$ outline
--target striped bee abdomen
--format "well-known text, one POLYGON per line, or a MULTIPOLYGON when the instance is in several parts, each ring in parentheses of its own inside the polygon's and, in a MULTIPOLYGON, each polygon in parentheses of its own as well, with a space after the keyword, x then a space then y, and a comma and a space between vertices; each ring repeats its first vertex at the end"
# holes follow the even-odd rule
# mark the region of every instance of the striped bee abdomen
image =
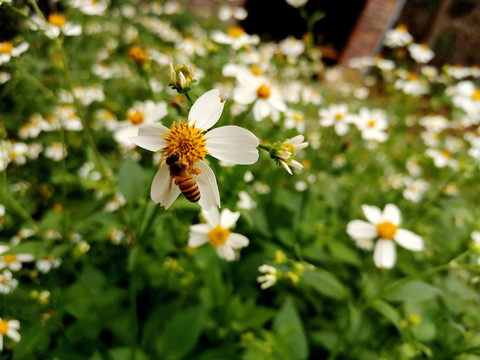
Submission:
POLYGON ((176 179, 176 183, 179 187, 184 196, 191 202, 198 202, 200 198, 200 191, 198 186, 195 180, 192 176, 184 176, 186 177, 181 177, 176 179))

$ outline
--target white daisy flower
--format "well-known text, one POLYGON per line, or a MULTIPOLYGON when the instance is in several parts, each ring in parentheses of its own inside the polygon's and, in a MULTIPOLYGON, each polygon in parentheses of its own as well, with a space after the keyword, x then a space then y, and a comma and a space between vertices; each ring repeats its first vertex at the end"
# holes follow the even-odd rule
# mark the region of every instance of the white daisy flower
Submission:
POLYGON ((38 270, 43 273, 47 273, 51 270, 53 269, 57 269, 61 264, 61 259, 57 258, 55 258, 51 255, 45 255, 39 260, 37 260, 35 265, 38 270))
POLYGON ((46 22, 36 14, 31 17, 28 21, 28 24, 31 30, 39 30, 43 32, 46 36, 52 39, 59 37, 61 33, 65 36, 78 36, 82 33, 82 29, 81 25, 69 22, 67 22, 65 15, 57 13, 51 13, 48 17, 46 22))
POLYGON ((278 48, 285 56, 289 58, 294 59, 301 55, 305 50, 305 45, 303 41, 296 38, 292 36, 289 36, 283 40, 278 44, 278 48))
POLYGON ((198 247, 208 242, 215 247, 218 255, 228 261, 234 261, 238 256, 238 251, 242 248, 248 246, 250 240, 243 235, 234 233, 229 230, 234 226, 240 216, 240 212, 235 212, 225 209, 220 213, 215 206, 209 210, 202 209, 202 214, 207 223, 194 225, 190 226, 190 231, 188 245, 191 247, 198 247))
POLYGON ((259 272, 265 274, 257 277, 257 281, 261 284, 260 286, 262 290, 266 289, 273 286, 277 281, 279 275, 277 269, 271 265, 263 264, 258 268, 259 272))
POLYGON ((403 192, 404 198, 413 202, 418 203, 422 198, 424 192, 428 190, 430 186, 429 183, 422 179, 415 179, 407 178, 404 180, 406 187, 403 192))
POLYGON ((277 145, 275 143, 272 147, 271 153, 271 157, 277 160, 285 169, 292 176, 292 172, 289 166, 291 166, 299 170, 303 170, 303 165, 295 160, 294 158, 296 151, 304 149, 308 146, 308 142, 304 142, 304 135, 298 135, 277 145))
POLYGON ((3 351, 4 336, 6 336, 13 340, 13 341, 18 342, 20 341, 21 337, 18 331, 20 328, 20 324, 18 320, 10 320, 8 321, 1 318, 0 319, 0 351, 3 351))
POLYGON ((334 104, 330 105, 327 109, 319 109, 320 125, 325 127, 334 126, 337 135, 342 136, 346 134, 349 129, 349 125, 353 120, 352 116, 349 114, 347 105, 343 103, 339 104, 334 104))
POLYGON ((34 260, 33 255, 29 254, 5 254, 10 250, 10 246, 6 245, 0 245, 0 269, 8 268, 12 271, 17 271, 21 269, 24 262, 30 262, 34 260))
POLYGON ((0 293, 3 294, 10 294, 18 285, 18 280, 14 278, 13 279, 12 272, 8 270, 4 270, 0 275, 0 293))
POLYGON ((59 142, 53 142, 45 149, 44 154, 44 156, 54 161, 60 161, 67 156, 67 150, 63 144, 59 142))
MULTIPOLYGON (((11 74, 7 72, 3 71, 0 71, 0 84, 4 84, 5 83, 11 79, 11 74)), ((0 56, 1 58, 1 53, 0 56)))
POLYGON ((388 127, 387 117, 384 111, 380 109, 375 109, 371 110, 367 108, 361 108, 358 115, 354 120, 358 128, 362 134, 362 138, 366 140, 371 140, 379 142, 383 142, 387 140, 388 134, 383 131, 388 127))
POLYGON ((232 27, 227 30, 227 33, 219 31, 213 31, 211 35, 212 40, 218 43, 222 44, 226 44, 231 46, 233 50, 238 50, 244 46, 253 45, 257 45, 260 41, 259 35, 248 35, 242 27, 232 27))
POLYGON ((411 57, 418 63, 426 63, 430 61, 434 57, 434 53, 427 45, 423 44, 422 44, 413 43, 408 46, 408 50, 410 54, 411 57))
POLYGON ((248 13, 246 9, 242 7, 231 6, 227 5, 222 5, 219 7, 218 14, 218 18, 223 21, 228 21, 232 19, 241 20, 239 21, 246 19, 248 13))
POLYGON ((426 154, 432 158, 434 163, 437 168, 451 167, 453 169, 458 169, 459 165, 457 160, 453 158, 451 152, 446 149, 439 150, 434 148, 430 148, 426 150, 426 154))
POLYGON ((168 114, 167 106, 165 102, 154 103, 153 101, 148 100, 144 102, 135 102, 133 107, 129 109, 126 114, 127 120, 118 123, 118 128, 115 130, 114 135, 115 140, 124 148, 129 149, 133 149, 136 145, 129 139, 133 136, 137 135, 139 129, 142 124, 152 124, 157 122, 168 114))
POLYGON ((385 39, 384 42, 386 46, 391 48, 402 47, 407 45, 413 41, 413 37, 408 31, 407 26, 400 24, 394 29, 388 30, 385 35, 385 39))
POLYGON ((347 232, 354 240, 359 241, 371 240, 378 238, 375 244, 374 253, 374 263, 379 268, 391 269, 395 264, 396 260, 396 254, 395 243, 411 251, 422 251, 424 248, 424 243, 422 238, 411 231, 399 228, 401 221, 401 213, 397 206, 393 204, 387 204, 382 212, 380 209, 374 206, 362 205, 363 212, 368 221, 358 220, 353 220, 348 223, 347 228, 347 232))
MULTIPOLYGON (((194 103, 189 112, 187 124, 173 124, 171 130, 160 124, 144 124, 139 127, 138 136, 130 138, 136 145, 151 151, 163 151, 163 159, 167 159, 174 155, 182 157, 192 171, 198 169, 192 176, 195 180, 199 188, 201 196, 198 202, 204 209, 220 205, 220 198, 215 176, 205 160, 207 153, 222 161, 238 164, 254 164, 258 159, 258 150, 259 140, 254 134, 247 130, 237 126, 225 126, 213 129, 205 133, 203 133, 217 123, 222 113, 224 104, 221 99, 219 90, 214 89, 204 94, 194 103)), ((170 174, 169 166, 164 161, 154 178, 151 189, 151 198, 155 203, 159 203, 167 209, 180 194, 180 189, 170 174)))
POLYGON ((71 4, 72 7, 77 8, 85 14, 90 15, 104 15, 108 7, 106 1, 90 0, 72 0, 70 4, 71 4))
MULTIPOLYGON (((29 44, 27 42, 23 42, 17 45, 18 46, 13 46, 13 43, 9 41, 3 41, 5 42, 0 42, 0 65, 9 62, 12 57, 17 57, 27 50, 29 48, 29 44)), ((3 81, 4 82, 8 81, 9 77, 7 80, 3 81)))

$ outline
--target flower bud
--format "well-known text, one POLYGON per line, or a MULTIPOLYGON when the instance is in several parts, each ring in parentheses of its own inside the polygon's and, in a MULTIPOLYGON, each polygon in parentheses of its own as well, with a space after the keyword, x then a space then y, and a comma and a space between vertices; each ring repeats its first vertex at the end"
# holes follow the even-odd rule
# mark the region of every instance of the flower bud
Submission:
POLYGON ((187 64, 179 65, 174 66, 171 62, 170 67, 170 86, 175 89, 180 93, 184 93, 189 91, 193 80, 193 71, 191 67, 187 64))

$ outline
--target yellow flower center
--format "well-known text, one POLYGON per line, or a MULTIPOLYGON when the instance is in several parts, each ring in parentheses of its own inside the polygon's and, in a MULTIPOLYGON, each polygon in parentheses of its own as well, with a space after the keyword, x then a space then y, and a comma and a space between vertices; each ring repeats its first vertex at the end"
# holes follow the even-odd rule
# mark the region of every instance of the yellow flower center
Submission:
POLYGON ((227 33, 230 37, 237 38, 238 38, 245 33, 244 29, 241 27, 232 27, 228 29, 227 33))
POLYGON ((9 280, 5 277, 3 277, 0 281, 1 284, 6 285, 7 285, 8 281, 9 280))
POLYGON ((209 154, 206 148, 206 141, 200 129, 195 128, 195 125, 183 124, 179 122, 178 124, 173 123, 171 130, 164 132, 162 139, 166 140, 166 146, 160 150, 164 151, 164 158, 166 159, 175 154, 181 156, 189 165, 194 166, 199 160, 204 160, 206 155, 209 154))
POLYGON ((126 115, 127 115, 127 117, 133 125, 137 125, 142 124, 144 120, 144 116, 142 112, 138 110, 134 110, 132 111, 128 111, 126 115))
POLYGON ((336 113, 335 116, 335 120, 339 121, 340 120, 343 118, 343 114, 339 113, 336 113))
POLYGON ((8 264, 13 263, 15 260, 16 262, 17 256, 13 254, 6 254, 8 255, 3 255, 3 261, 8 264))
POLYGON ((408 31, 407 26, 403 24, 399 24, 395 29, 398 31, 402 32, 406 32, 408 31))
POLYGON ((374 120, 369 120, 368 125, 370 127, 374 127, 376 125, 376 121, 374 120))
POLYGON ((257 90, 257 94, 259 98, 263 98, 265 99, 269 97, 270 95, 270 89, 269 87, 265 85, 261 85, 257 90))
POLYGON ((377 233, 380 238, 385 239, 392 239, 395 235, 398 228, 398 226, 397 226, 392 223, 388 221, 384 222, 377 225, 377 233))
POLYGON ((0 335, 4 336, 8 331, 9 329, 8 322, 4 320, 0 320, 0 335))
POLYGON ((53 13, 48 16, 48 22, 52 25, 58 27, 62 27, 66 22, 66 17, 62 14, 53 13))
POLYGON ((0 53, 3 54, 10 54, 13 48, 13 44, 11 42, 5 41, 7 42, 0 42, 0 53))
POLYGON ((303 114, 299 113, 295 112, 297 113, 294 113, 293 117, 294 121, 300 123, 304 121, 304 117, 303 114))
POLYGON ((130 49, 128 53, 128 54, 133 60, 139 64, 143 64, 145 61, 149 60, 149 55, 148 57, 147 51, 145 47, 141 47, 135 46, 131 48, 130 49))
POLYGON ((209 241, 212 245, 216 247, 225 243, 230 233, 230 231, 229 230, 224 228, 219 225, 219 226, 216 227, 211 229, 209 233, 208 232, 209 241))
POLYGON ((445 149, 441 151, 441 155, 445 157, 446 158, 451 158, 452 155, 451 154, 448 150, 445 149))
POLYGON ((254 65, 250 67, 250 71, 255 75, 259 76, 264 75, 264 74, 257 65, 254 65))
POLYGON ((407 77, 407 80, 411 81, 415 81, 418 80, 418 75, 416 73, 410 72, 407 77))
POLYGON ((472 100, 476 100, 474 101, 480 100, 480 91, 479 89, 475 89, 471 96, 472 100))

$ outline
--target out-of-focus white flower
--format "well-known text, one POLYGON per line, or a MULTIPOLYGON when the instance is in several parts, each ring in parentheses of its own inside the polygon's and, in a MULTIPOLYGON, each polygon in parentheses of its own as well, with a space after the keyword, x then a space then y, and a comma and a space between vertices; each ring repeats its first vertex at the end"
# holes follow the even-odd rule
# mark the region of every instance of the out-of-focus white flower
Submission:
POLYGON ((458 162, 456 159, 452 158, 452 156, 451 152, 446 149, 439 150, 434 148, 430 148, 426 150, 426 154, 432 158, 436 167, 439 168, 450 167, 454 169, 458 169, 458 162))
POLYGON ((297 8, 304 6, 308 1, 309 0, 284 0, 291 6, 297 8))
POLYGON ((36 267, 40 272, 44 273, 48 273, 50 270, 58 268, 61 264, 61 259, 57 258, 55 258, 51 255, 46 255, 40 259, 36 261, 36 267))
POLYGON ((334 126, 335 131, 337 135, 342 136, 346 134, 349 129, 349 124, 353 122, 354 118, 349 114, 347 105, 343 103, 339 104, 331 104, 328 108, 324 108, 319 110, 320 121, 320 125, 325 127, 334 126))
POLYGON ((410 54, 410 55, 417 63, 421 63, 421 64, 429 62, 434 57, 434 53, 427 45, 423 44, 421 44, 413 43, 408 46, 408 50, 410 54))
POLYGON ((363 212, 368 221, 358 220, 353 220, 348 223, 347 228, 347 232, 351 237, 357 241, 371 241, 376 238, 378 238, 375 245, 374 252, 374 261, 376 266, 380 268, 390 269, 395 265, 396 259, 396 254, 395 243, 411 251, 420 251, 424 249, 424 243, 422 238, 411 231, 399 228, 401 221, 401 213, 397 206, 393 204, 387 204, 383 211, 374 206, 362 205, 363 212))
POLYGON ((406 178, 404 180, 406 188, 403 190, 403 194, 404 198, 413 202, 418 203, 421 199, 426 190, 428 190, 430 186, 429 183, 422 179, 416 179, 406 178))
POLYGON ((263 273, 263 275, 257 277, 257 281, 261 284, 260 287, 264 290, 268 288, 273 286, 277 282, 278 276, 278 270, 274 267, 270 265, 264 264, 258 268, 259 272, 263 273))
POLYGON ((209 210, 202 209, 202 214, 207 223, 194 225, 190 226, 190 231, 188 245, 191 247, 198 247, 208 242, 215 247, 218 255, 228 261, 232 261, 238 258, 238 253, 240 249, 248 246, 249 240, 243 235, 231 232, 230 230, 236 223, 240 215, 240 212, 232 212, 225 208, 220 214, 218 208, 214 207, 209 210))
POLYGON ((106 212, 112 212, 117 210, 122 206, 126 204, 126 200, 123 194, 119 193, 114 196, 115 197, 110 198, 104 208, 105 213, 106 212))
POLYGON ((305 116, 302 111, 296 110, 287 109, 285 116, 284 125, 286 129, 290 129, 294 128, 300 133, 304 133, 305 131, 305 116))
POLYGON ((366 140, 372 140, 378 142, 385 142, 388 138, 388 134, 383 131, 388 128, 387 116, 383 110, 379 109, 375 109, 371 110, 367 108, 361 108, 358 115, 353 120, 357 127, 362 133, 362 138, 366 140))
POLYGON ((45 149, 44 154, 44 156, 54 161, 60 161, 66 157, 67 155, 67 150, 63 144, 59 142, 53 142, 45 149))
POLYGON ((413 37, 408 31, 407 27, 404 25, 399 25, 394 29, 388 30, 385 35, 385 39, 384 42, 386 46, 391 48, 402 47, 407 45, 413 41, 413 37))
POLYGON ((257 45, 260 41, 259 36, 255 34, 251 35, 247 34, 243 28, 239 27, 232 27, 227 30, 227 34, 220 31, 213 31, 211 35, 212 40, 218 43, 223 44, 230 45, 234 50, 238 50, 245 46, 252 45, 257 45))
POLYGON ((30 262, 34 260, 33 255, 29 254, 5 254, 12 248, 7 245, 0 245, 0 269, 4 269, 7 268, 12 271, 17 271, 21 269, 24 262, 30 262))
POLYGON ((256 207, 256 203, 255 202, 246 191, 241 191, 240 190, 239 195, 240 200, 236 203, 237 208, 241 209, 250 210, 256 207))
POLYGON ((43 32, 46 36, 53 39, 59 37, 61 33, 65 36, 78 36, 82 33, 82 29, 81 25, 72 23, 67 21, 65 15, 57 13, 51 13, 48 17, 46 22, 41 18, 35 14, 27 21, 30 29, 35 30, 39 30, 43 32))
POLYGON ((8 270, 4 270, 0 275, 0 293, 3 294, 8 294, 12 292, 18 285, 18 280, 14 278, 13 279, 12 272, 8 270))
POLYGON ((288 58, 290 58, 294 59, 301 55, 305 50, 305 45, 303 41, 295 38, 296 37, 290 36, 279 42, 278 46, 279 50, 288 58))
POLYGON ((423 81, 416 73, 409 72, 406 77, 400 78, 395 81, 395 88, 402 90, 406 94, 417 96, 428 93, 428 82, 423 81))
MULTIPOLYGON (((0 71, 0 84, 4 84, 5 83, 11 79, 11 74, 7 72, 3 71, 0 71)), ((1 58, 1 53, 0 56, 1 58)))
POLYGON ((8 321, 1 318, 0 319, 0 351, 4 350, 3 349, 4 343, 4 337, 6 336, 13 340, 15 342, 19 342, 21 338, 21 337, 18 331, 20 328, 20 322, 17 320, 10 320, 8 321))
POLYGON ((85 14, 90 15, 100 15, 98 16, 104 15, 108 7, 106 2, 102 0, 73 0, 69 3, 72 7, 77 8, 85 14))
POLYGON ((469 116, 476 117, 480 116, 480 89, 476 87, 472 81, 467 80, 465 81, 460 81, 455 87, 450 89, 453 94, 452 101, 454 105, 464 110, 469 116))
MULTIPOLYGON (((17 57, 19 56, 29 48, 29 44, 27 42, 23 42, 19 44, 15 47, 12 42, 8 41, 3 41, 5 42, 0 42, 0 65, 9 62, 12 57, 17 57)), ((5 81, 4 82, 8 81, 8 79, 5 81)), ((4 74, 4 78, 5 80, 5 76, 4 74)))
POLYGON ((10 155, 10 161, 16 164, 17 165, 23 165, 26 163, 28 151, 28 145, 24 143, 19 142, 15 142, 11 147, 9 157, 10 155))
POLYGON ((232 19, 240 20, 240 21, 245 19, 248 15, 248 13, 246 9, 242 7, 237 7, 225 5, 221 5, 219 8, 218 12, 218 16, 220 20, 224 21, 228 21, 232 19))

